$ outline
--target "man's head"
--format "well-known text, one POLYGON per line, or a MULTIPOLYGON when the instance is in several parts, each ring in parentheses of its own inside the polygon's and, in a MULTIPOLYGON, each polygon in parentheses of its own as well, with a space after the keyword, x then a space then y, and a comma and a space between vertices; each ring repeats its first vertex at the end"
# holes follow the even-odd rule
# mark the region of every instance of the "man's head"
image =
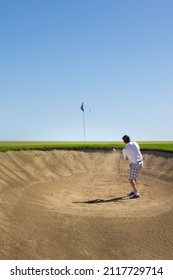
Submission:
POLYGON ((122 138, 124 142, 125 144, 126 142, 126 144, 130 142, 130 137, 128 135, 124 135, 122 138))

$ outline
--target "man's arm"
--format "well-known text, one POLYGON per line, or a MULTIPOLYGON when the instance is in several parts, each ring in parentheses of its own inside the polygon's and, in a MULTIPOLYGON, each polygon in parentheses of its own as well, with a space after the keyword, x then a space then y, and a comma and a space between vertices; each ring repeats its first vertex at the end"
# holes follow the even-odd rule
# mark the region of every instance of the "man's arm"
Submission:
POLYGON ((128 158, 124 150, 122 150, 122 156, 124 160, 128 160, 128 158))

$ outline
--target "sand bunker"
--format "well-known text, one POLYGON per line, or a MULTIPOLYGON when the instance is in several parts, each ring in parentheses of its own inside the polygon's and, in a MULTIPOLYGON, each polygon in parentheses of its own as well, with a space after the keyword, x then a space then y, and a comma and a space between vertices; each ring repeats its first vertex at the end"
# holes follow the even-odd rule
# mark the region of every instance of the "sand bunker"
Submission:
POLYGON ((128 162, 121 159, 119 152, 105 151, 55 151, 23 151, 17 152, 11 151, 0 154, 0 259, 55 259, 59 260, 82 259, 128 259, 173 259, 173 154, 156 152, 143 153, 145 158, 143 174, 139 179, 139 190, 142 195, 141 199, 131 199, 119 200, 118 198, 124 196, 131 190, 128 181, 128 162))

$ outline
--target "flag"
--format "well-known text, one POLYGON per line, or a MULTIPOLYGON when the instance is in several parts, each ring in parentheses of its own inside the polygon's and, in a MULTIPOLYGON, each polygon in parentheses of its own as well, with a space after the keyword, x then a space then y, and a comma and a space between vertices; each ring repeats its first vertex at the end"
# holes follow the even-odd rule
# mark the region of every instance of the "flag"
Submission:
POLYGON ((84 105, 82 101, 82 104, 80 108, 84 113, 84 105))

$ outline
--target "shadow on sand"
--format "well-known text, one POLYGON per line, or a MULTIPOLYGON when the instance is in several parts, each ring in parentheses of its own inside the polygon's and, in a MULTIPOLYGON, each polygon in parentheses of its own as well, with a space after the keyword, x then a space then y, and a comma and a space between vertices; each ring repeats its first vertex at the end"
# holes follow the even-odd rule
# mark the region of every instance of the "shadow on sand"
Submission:
POLYGON ((116 202, 121 200, 125 200, 129 199, 129 196, 120 196, 122 197, 117 197, 110 199, 105 200, 103 199, 97 199, 85 201, 77 202, 72 202, 75 203, 85 203, 90 204, 101 203, 116 202))

